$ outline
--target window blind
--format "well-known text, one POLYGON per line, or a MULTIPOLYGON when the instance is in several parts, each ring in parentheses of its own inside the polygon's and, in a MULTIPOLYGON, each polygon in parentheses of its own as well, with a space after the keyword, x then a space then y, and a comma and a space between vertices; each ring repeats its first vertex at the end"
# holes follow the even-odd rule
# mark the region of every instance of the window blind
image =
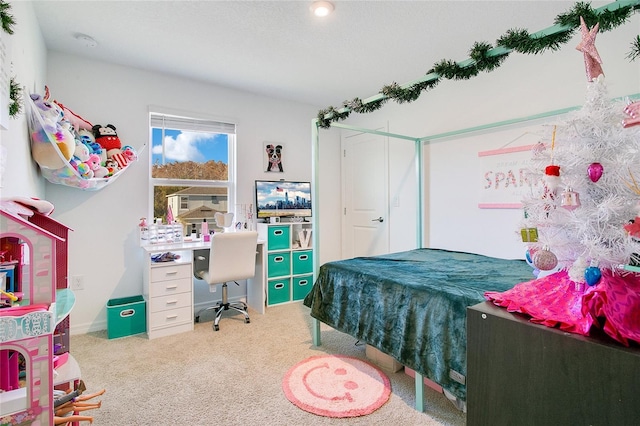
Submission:
POLYGON ((197 119, 173 115, 154 113, 150 113, 150 127, 163 128, 194 132, 208 132, 213 133, 236 134, 236 125, 232 123, 227 123, 218 121, 202 119, 197 119))

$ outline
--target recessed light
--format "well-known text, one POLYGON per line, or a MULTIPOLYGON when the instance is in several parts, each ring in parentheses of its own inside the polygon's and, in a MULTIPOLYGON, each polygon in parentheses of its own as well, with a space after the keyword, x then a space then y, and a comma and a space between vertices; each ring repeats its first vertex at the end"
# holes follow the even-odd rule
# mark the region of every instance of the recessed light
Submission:
POLYGON ((97 46, 97 41, 90 36, 80 33, 75 33, 74 38, 84 45, 84 46, 92 48, 97 46))
POLYGON ((335 8, 331 2, 327 1, 314 1, 310 7, 310 8, 314 15, 320 17, 324 17, 330 14, 335 8))

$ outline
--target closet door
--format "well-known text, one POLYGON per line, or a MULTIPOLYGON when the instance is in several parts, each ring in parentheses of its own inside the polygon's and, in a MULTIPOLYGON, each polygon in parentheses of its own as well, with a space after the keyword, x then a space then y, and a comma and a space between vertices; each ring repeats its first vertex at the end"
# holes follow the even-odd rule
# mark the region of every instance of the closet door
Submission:
POLYGON ((342 245, 344 258, 384 254, 389 252, 389 238, 388 141, 387 137, 365 133, 359 133, 350 135, 343 135, 342 143, 343 153, 342 163, 343 189, 343 238, 342 245))

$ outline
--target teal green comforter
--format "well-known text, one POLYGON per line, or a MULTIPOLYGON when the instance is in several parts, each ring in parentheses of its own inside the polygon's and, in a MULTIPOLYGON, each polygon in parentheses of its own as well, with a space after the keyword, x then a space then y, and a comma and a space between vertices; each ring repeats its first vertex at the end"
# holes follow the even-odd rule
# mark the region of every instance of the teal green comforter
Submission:
POLYGON ((450 369, 466 376, 466 308, 484 301, 484 291, 506 291, 521 282, 533 279, 531 267, 523 260, 505 260, 474 254, 434 249, 418 249, 410 251, 372 257, 363 257, 326 263, 321 266, 316 282, 304 301, 305 305, 311 308, 311 316, 336 329, 363 341, 392 356, 404 365, 419 372, 459 398, 466 400, 466 386, 450 378, 450 369))

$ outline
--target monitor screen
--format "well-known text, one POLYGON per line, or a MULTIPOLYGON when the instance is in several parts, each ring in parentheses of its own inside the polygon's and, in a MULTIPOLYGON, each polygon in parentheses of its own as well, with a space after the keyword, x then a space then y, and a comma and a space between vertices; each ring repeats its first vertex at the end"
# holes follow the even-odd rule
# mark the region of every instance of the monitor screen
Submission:
POLYGON ((256 213, 258 218, 281 217, 311 217, 311 186, 310 182, 279 181, 268 181, 256 180, 255 184, 256 196, 256 213))

